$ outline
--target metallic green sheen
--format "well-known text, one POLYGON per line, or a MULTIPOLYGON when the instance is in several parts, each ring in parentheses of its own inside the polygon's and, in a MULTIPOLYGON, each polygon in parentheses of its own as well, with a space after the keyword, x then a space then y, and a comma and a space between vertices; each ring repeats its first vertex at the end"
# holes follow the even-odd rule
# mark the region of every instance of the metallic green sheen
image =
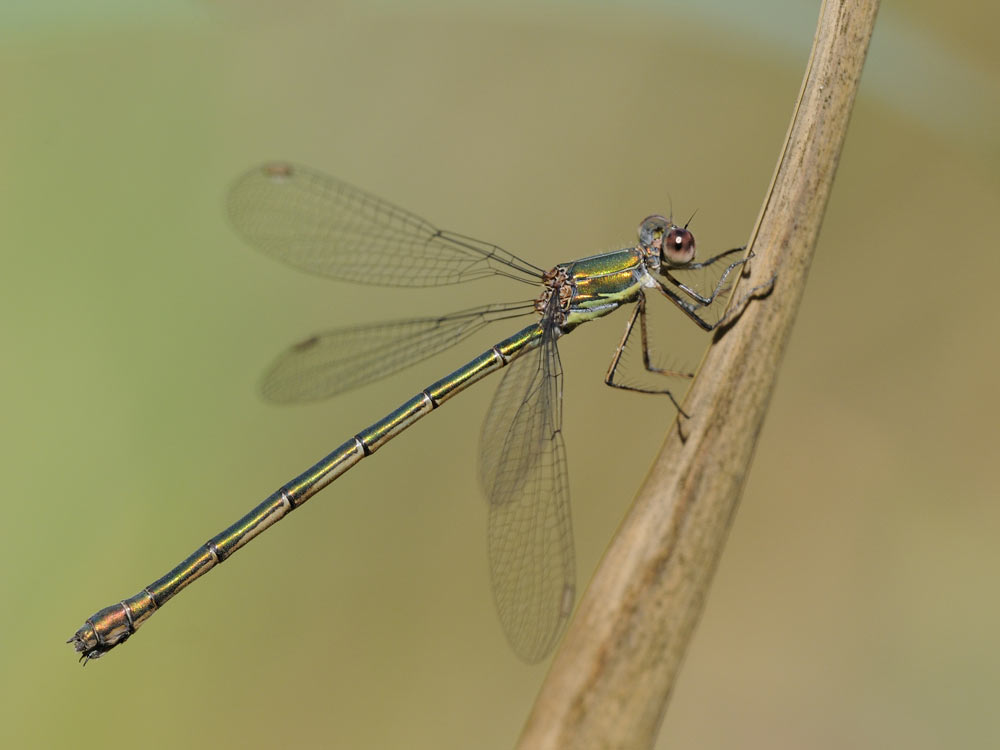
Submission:
POLYGON ((530 350, 538 347, 542 341, 542 328, 536 324, 524 328, 513 335, 495 345, 494 349, 508 362, 530 350))
POLYGON ((638 297, 641 287, 639 272, 642 267, 642 254, 637 249, 627 249, 582 259, 568 265, 566 269, 571 278, 574 291, 564 329, 569 330, 579 324, 608 314, 621 305, 634 300, 638 297))
POLYGON ((319 462, 286 484, 284 488, 293 506, 297 508, 317 492, 349 469, 366 455, 364 449, 357 439, 352 437, 339 446, 319 462))
POLYGON ((497 344, 448 376, 432 384, 381 419, 364 429, 265 500, 238 521, 210 540, 168 573, 131 598, 101 610, 87 620, 71 640, 85 657, 96 658, 127 639, 153 612, 180 591, 286 515, 365 457, 451 396, 540 344, 542 340, 542 328, 534 323, 497 344))
POLYGON ((220 562, 226 559, 234 552, 282 518, 292 507, 289 501, 285 499, 280 491, 273 494, 238 521, 219 534, 212 538, 205 546, 210 549, 214 547, 220 562))
POLYGON ((159 607, 182 589, 208 571, 217 564, 218 558, 204 545, 164 576, 145 588, 150 593, 159 607))
POLYGON ((633 247, 620 250, 596 255, 562 264, 575 280, 611 275, 621 271, 632 271, 641 265, 643 254, 633 247))
POLYGON ((382 419, 357 434, 356 438, 362 443, 369 452, 373 452, 390 439, 408 427, 414 422, 435 408, 433 403, 424 393, 420 393, 409 400, 382 419))
POLYGON ((504 364, 503 359, 491 348, 462 367, 428 387, 424 391, 435 405, 439 405, 449 398, 504 364))

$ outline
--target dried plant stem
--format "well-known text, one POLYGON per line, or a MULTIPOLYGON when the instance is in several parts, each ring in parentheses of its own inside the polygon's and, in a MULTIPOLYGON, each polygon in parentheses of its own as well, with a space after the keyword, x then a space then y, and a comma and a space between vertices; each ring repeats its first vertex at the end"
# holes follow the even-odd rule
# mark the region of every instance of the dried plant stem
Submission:
POLYGON ((877 0, 827 0, 823 5, 803 84, 776 171, 749 245, 756 255, 749 275, 733 296, 774 279, 773 289, 764 299, 751 300, 735 324, 717 334, 683 406, 691 418, 680 420, 672 431, 584 596, 563 645, 555 659, 519 741, 519 748, 641 748, 653 745, 671 691, 700 613, 742 490, 803 288, 838 162, 878 6, 877 0))

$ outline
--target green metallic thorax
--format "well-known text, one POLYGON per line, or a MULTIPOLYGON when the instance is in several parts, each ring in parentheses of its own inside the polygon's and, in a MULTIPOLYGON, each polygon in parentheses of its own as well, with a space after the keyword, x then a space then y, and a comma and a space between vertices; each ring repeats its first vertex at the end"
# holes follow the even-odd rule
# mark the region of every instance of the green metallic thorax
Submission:
POLYGON ((566 312, 566 318, 562 328, 567 331, 582 323, 607 315, 622 305, 636 300, 648 274, 642 252, 635 247, 601 254, 578 260, 564 266, 569 278, 567 282, 573 289, 566 312))

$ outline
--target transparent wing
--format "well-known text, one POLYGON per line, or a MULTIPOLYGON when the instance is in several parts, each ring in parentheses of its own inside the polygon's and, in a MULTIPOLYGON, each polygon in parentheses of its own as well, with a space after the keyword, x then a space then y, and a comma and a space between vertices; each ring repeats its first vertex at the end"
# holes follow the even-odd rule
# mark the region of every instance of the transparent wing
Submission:
POLYGON ((531 664, 544 658, 554 646, 572 610, 575 593, 575 567, 565 452, 561 431, 561 369, 554 331, 549 330, 538 349, 513 362, 502 380, 484 422, 481 443, 480 479, 489 505, 488 542, 492 586, 499 617, 511 647, 523 659, 531 664))
POLYGON ((494 245, 438 229, 424 219, 336 179, 304 167, 275 162, 255 168, 236 180, 227 198, 228 212, 236 229, 248 243, 275 258, 309 272, 358 283, 398 286, 431 286, 457 283, 500 274, 536 284, 543 271, 494 245))
POLYGON ((266 373, 260 385, 265 399, 285 403, 310 401, 326 398, 387 376, 453 346, 490 323, 532 313, 532 302, 486 305, 442 316, 392 321, 332 330, 311 337, 295 345, 278 357, 266 373))

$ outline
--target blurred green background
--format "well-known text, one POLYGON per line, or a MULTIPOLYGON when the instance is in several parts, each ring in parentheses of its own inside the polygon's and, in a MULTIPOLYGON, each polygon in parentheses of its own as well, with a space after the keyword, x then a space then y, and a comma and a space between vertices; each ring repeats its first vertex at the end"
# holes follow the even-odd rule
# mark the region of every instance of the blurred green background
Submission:
MULTIPOLYGON (((311 462, 421 387, 492 342, 490 336, 345 398, 303 409, 268 406, 255 394, 259 375, 277 352, 309 333, 347 322, 456 309, 510 294, 504 285, 416 292, 353 287, 300 274, 244 247, 227 225, 221 202, 231 179, 262 159, 287 158, 328 171, 455 230, 500 244, 542 266, 631 243, 637 221, 652 212, 691 213, 702 253, 745 242, 773 170, 807 57, 818 1, 618 3, 325 2, 7 2, 0 3, 0 207, 4 514, 0 531, 3 666, 0 675, 0 743, 5 747, 243 747, 504 748, 512 745, 545 671, 514 658, 494 616, 485 560, 485 514, 475 481, 475 437, 496 381, 471 389, 169 605, 126 646, 82 670, 64 642, 92 611, 136 592, 311 462)), ((734 530, 660 737, 662 748, 995 747, 999 741, 1000 657, 997 345, 995 216, 1000 205, 998 5, 920 1, 884 6, 805 298, 734 530)), ((616 315, 564 340, 566 425, 580 584, 584 586, 673 418, 665 403, 607 389, 600 382, 625 318, 616 315)))

